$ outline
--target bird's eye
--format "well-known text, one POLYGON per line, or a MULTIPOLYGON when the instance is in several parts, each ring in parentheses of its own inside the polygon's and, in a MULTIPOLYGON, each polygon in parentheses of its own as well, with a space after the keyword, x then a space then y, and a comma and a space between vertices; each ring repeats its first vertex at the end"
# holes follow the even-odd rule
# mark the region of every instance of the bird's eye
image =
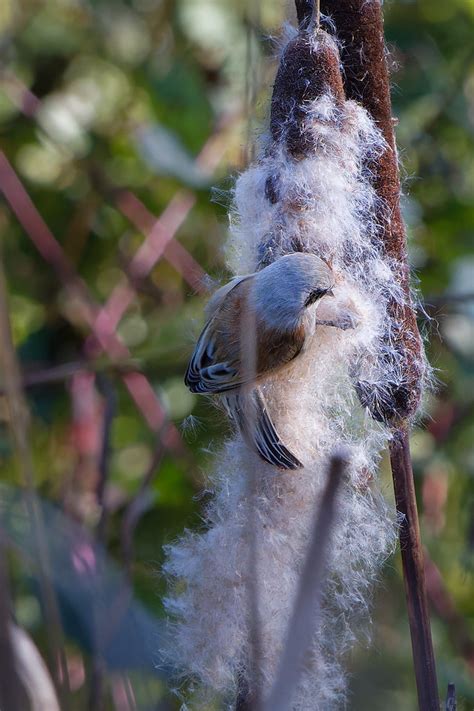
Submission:
POLYGON ((323 296, 325 295, 326 291, 325 289, 316 289, 312 291, 311 291, 306 300, 304 306, 307 307, 311 306, 314 303, 323 296))

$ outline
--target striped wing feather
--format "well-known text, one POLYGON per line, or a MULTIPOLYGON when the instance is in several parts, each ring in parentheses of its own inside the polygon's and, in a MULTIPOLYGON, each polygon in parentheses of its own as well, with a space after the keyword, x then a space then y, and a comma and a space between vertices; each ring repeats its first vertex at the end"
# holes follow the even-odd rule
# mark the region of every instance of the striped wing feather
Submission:
POLYGON ((302 464, 283 443, 278 434, 266 406, 265 400, 259 388, 256 387, 242 398, 239 393, 233 393, 225 398, 228 410, 250 448, 257 452, 263 460, 275 467, 286 470, 294 470, 300 468, 302 464))
POLYGON ((255 379, 251 373, 245 373, 241 363, 242 346, 241 341, 242 333, 249 333, 251 327, 255 327, 255 338, 249 338, 249 347, 256 348, 255 371, 257 378, 286 364, 298 355, 303 346, 305 334, 303 325, 291 332, 270 330, 248 310, 248 297, 252 284, 252 276, 236 282, 230 289, 224 287, 225 292, 221 299, 214 297, 215 307, 198 340, 185 376, 185 382, 192 392, 203 393, 220 393, 235 389, 241 385, 255 379))

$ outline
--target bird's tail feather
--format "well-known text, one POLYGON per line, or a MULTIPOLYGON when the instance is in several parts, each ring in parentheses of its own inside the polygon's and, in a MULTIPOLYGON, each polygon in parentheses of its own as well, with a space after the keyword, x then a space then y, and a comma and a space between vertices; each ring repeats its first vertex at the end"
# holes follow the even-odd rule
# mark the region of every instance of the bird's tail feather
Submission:
POLYGON ((302 463, 291 453, 281 440, 277 432, 267 409, 263 395, 258 388, 254 389, 243 394, 237 393, 225 397, 226 406, 248 445, 259 454, 262 459, 273 466, 287 470, 293 470, 303 467, 302 463))

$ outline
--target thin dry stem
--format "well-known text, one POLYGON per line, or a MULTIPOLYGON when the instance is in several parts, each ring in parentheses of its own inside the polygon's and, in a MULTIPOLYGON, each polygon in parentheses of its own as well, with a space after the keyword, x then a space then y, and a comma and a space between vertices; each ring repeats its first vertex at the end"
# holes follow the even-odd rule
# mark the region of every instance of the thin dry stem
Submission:
MULTIPOLYGON (((248 619, 248 628, 250 653, 249 666, 249 680, 248 701, 253 711, 259 711, 261 707, 260 672, 262 653, 261 626, 259 604, 258 553, 257 525, 258 505, 258 483, 255 470, 250 467, 247 472, 247 480, 248 524, 247 529, 248 543, 247 590, 249 606, 248 619)), ((255 314, 248 309, 243 315, 241 323, 241 352, 242 372, 246 374, 251 383, 255 380, 256 370, 256 327, 255 314)), ((253 407, 248 407, 245 415, 248 419, 248 426, 251 430, 254 426, 252 419, 256 416, 253 407)))
POLYGON ((410 452, 407 420, 417 411, 423 385, 423 361, 422 346, 410 293, 405 230, 400 207, 400 181, 391 106, 389 78, 385 54, 382 7, 379 0, 322 0, 322 10, 331 16, 336 28, 336 33, 343 46, 344 84, 347 97, 361 102, 381 129, 387 144, 385 151, 372 166, 374 185, 381 202, 381 223, 383 227, 379 238, 385 251, 398 265, 398 280, 405 293, 406 301, 402 307, 394 303, 391 309, 392 316, 400 327, 395 346, 403 363, 403 383, 394 385, 391 406, 382 412, 373 412, 374 417, 392 424, 395 433, 389 448, 397 509, 402 516, 400 540, 419 705, 421 711, 438 711, 440 705, 425 583, 422 549, 410 452))
POLYGON ((339 455, 334 455, 331 460, 326 485, 315 520, 307 554, 287 632, 286 641, 281 657, 274 685, 265 706, 265 711, 287 711, 291 706, 292 695, 297 685, 303 669, 304 658, 309 649, 316 630, 318 615, 314 614, 319 608, 324 578, 325 566, 336 512, 335 508, 337 492, 343 479, 346 463, 345 459, 339 455))

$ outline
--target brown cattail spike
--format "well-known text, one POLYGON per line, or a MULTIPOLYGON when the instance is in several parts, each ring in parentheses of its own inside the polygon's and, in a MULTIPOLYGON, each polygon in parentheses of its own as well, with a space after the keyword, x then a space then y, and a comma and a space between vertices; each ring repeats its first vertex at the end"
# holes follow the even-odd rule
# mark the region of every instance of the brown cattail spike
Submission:
POLYGON ((296 158, 302 158, 312 153, 315 147, 315 142, 308 115, 311 102, 330 91, 341 106, 345 98, 340 68, 340 60, 335 42, 324 31, 314 28, 307 31, 300 30, 297 36, 288 43, 283 52, 275 81, 271 106, 270 128, 273 140, 285 142, 289 153, 296 158))
POLYGON ((362 103, 376 122, 386 141, 387 148, 370 167, 374 186, 380 199, 379 222, 382 227, 380 237, 385 253, 394 261, 398 280, 405 294, 405 304, 392 303, 390 311, 395 325, 395 331, 387 334, 387 344, 391 345, 381 357, 380 368, 384 371, 384 359, 392 357, 403 364, 403 379, 389 384, 389 388, 381 398, 375 393, 372 384, 359 382, 359 393, 363 404, 367 405, 375 418, 396 426, 414 415, 419 405, 425 370, 421 341, 417 326, 415 311, 411 302, 406 245, 406 234, 400 207, 400 183, 397 153, 393 128, 388 70, 385 54, 382 13, 379 0, 347 0, 340 2, 333 0, 321 0, 321 11, 330 16, 335 25, 338 39, 342 44, 341 57, 344 68, 344 86, 347 97, 362 103))

